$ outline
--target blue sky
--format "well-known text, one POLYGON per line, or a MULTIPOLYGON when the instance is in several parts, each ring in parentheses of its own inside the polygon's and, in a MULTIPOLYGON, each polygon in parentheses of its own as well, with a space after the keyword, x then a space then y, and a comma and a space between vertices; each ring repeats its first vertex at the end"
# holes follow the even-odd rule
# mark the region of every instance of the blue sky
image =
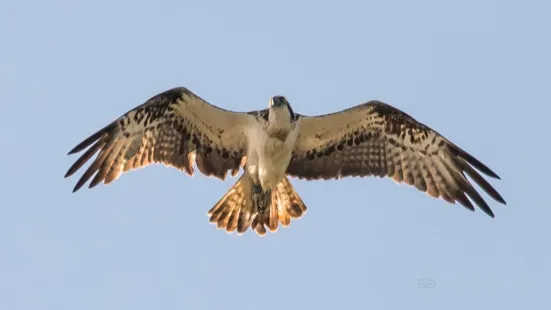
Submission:
POLYGON ((540 1, 343 1, 330 3, 281 1, 266 3, 258 1, 97 1, 82 2, 58 1, 3 1, 0 5, 0 105, 2 144, 0 167, 3 202, 0 211, 0 309, 325 309, 347 308, 362 309, 549 309, 549 280, 551 275, 549 177, 551 77, 550 2, 540 1), (175 86, 185 86, 212 103, 229 109, 246 111, 265 107, 270 96, 281 94, 289 99, 297 113, 311 114, 332 112, 376 98, 412 114, 490 166, 503 180, 490 180, 509 204, 505 207, 484 196, 496 214, 496 219, 430 198, 414 189, 387 179, 351 179, 323 182, 291 181, 309 208, 305 217, 266 237, 228 235, 209 224, 206 213, 237 179, 230 178, 223 182, 197 175, 192 178, 176 170, 156 165, 126 174, 110 185, 71 194, 76 178, 62 178, 76 157, 65 155, 76 143, 152 95, 175 86), (418 280, 426 278, 435 283, 434 288, 418 288, 418 280))

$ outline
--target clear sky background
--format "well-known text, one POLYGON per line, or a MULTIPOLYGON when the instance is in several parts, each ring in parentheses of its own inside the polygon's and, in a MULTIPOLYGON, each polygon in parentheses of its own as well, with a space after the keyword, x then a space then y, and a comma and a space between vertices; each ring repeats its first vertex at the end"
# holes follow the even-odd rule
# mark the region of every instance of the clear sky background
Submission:
POLYGON ((0 187, 3 198, 0 207, 0 309, 416 309, 550 309, 551 252, 549 219, 551 215, 549 165, 551 118, 551 6, 548 1, 364 1, 349 2, 237 1, 2 1, 0 5, 0 112, 1 118, 0 187), (249 231, 244 236, 229 235, 209 223, 206 213, 237 179, 230 178, 223 182, 197 175, 192 178, 176 170, 157 165, 126 174, 110 185, 70 193, 78 177, 62 178, 77 156, 65 155, 78 142, 153 95, 176 86, 185 86, 212 103, 233 110, 247 111, 266 107, 270 95, 284 94, 299 114, 319 114, 339 110, 373 99, 387 101, 435 129, 494 169, 503 180, 490 180, 509 203, 505 207, 484 196, 496 214, 496 219, 427 196, 415 189, 386 179, 349 179, 325 182, 291 181, 309 208, 305 217, 261 239, 249 231), (431 288, 418 288, 420 278, 435 285, 431 288))

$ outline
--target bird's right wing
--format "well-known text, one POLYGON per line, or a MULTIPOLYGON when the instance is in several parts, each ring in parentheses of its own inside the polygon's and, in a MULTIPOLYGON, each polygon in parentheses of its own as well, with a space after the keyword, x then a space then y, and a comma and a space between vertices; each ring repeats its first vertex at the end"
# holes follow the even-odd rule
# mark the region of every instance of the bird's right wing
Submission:
POLYGON ((168 90, 151 98, 141 105, 129 111, 73 148, 68 154, 77 153, 87 149, 69 169, 64 177, 70 177, 85 164, 94 154, 99 153, 74 187, 75 192, 94 176, 89 186, 91 188, 102 182, 107 184, 115 180, 124 172, 146 166, 152 163, 161 163, 184 171, 193 176, 193 166, 195 162, 199 170, 204 175, 225 179, 228 171, 235 175, 244 164, 246 152, 246 139, 244 131, 248 123, 254 119, 253 114, 228 111, 210 104, 187 89, 180 87, 168 90))
POLYGON ((348 109, 331 114, 316 116, 299 116, 301 132, 296 144, 287 172, 288 175, 310 180, 317 179, 332 179, 352 176, 361 177, 374 176, 389 177, 399 183, 405 182, 434 197, 440 197, 451 203, 458 202, 467 208, 474 211, 474 207, 467 197, 473 200, 484 212, 493 217, 493 213, 488 205, 466 177, 466 174, 487 193, 498 202, 505 204, 505 200, 501 196, 474 168, 493 178, 500 178, 491 169, 437 132, 396 108, 380 101, 371 101, 348 109))

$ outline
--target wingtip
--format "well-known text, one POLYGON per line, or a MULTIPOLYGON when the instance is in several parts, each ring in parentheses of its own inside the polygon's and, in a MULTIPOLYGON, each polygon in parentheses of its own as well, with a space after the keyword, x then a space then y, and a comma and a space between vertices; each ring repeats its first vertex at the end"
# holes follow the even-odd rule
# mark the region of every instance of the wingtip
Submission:
POLYGON ((503 197, 496 191, 495 190, 495 195, 492 195, 492 199, 493 198, 498 202, 504 205, 508 205, 507 204, 503 197))
POLYGON ((500 193, 495 190, 494 190, 492 194, 490 196, 496 201, 504 205, 508 205, 507 204, 504 198, 502 197, 500 193))
POLYGON ((452 148, 453 152, 457 155, 461 157, 465 160, 470 164, 487 176, 493 178, 497 179, 501 179, 495 172, 479 160, 467 152, 451 142, 447 141, 453 146, 452 148))
POLYGON ((64 176, 64 178, 67 178, 73 175, 78 169, 76 163, 74 163, 67 171, 64 176))
POLYGON ((488 216, 493 219, 494 217, 495 219, 495 215, 493 211, 488 207, 483 207, 479 206, 480 210, 481 210, 488 216))
POLYGON ((115 121, 101 129, 97 131, 81 142, 69 151, 67 155, 71 155, 77 153, 78 153, 87 148, 94 143, 99 139, 106 133, 116 128, 117 124, 117 121, 115 121))
POLYGON ((96 135, 93 135, 71 149, 67 154, 68 155, 72 155, 80 152, 86 148, 90 145, 97 140, 96 135))
POLYGON ((473 164, 473 162, 470 163, 477 168, 477 169, 489 177, 500 180, 502 179, 491 169, 479 161, 475 159, 478 163, 477 164, 473 164))
POLYGON ((73 193, 74 193, 80 189, 85 183, 85 182, 86 181, 81 178, 75 185, 73 189, 73 193))
POLYGON ((496 174, 496 173, 489 169, 488 173, 489 171, 488 175, 487 173, 488 176, 498 180, 501 180, 500 176, 496 174))

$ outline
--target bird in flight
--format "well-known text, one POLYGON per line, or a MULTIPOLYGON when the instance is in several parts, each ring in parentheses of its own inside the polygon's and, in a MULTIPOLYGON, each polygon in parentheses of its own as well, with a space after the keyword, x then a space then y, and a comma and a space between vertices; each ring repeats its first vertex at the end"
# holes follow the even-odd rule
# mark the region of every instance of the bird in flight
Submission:
POLYGON ((65 177, 71 176, 98 152, 98 154, 77 182, 72 192, 78 191, 88 180, 90 189, 100 183, 108 184, 117 179, 123 172, 158 163, 184 171, 192 177, 195 165, 202 174, 224 180, 229 172, 235 177, 243 167, 244 172, 233 186, 209 211, 210 222, 227 231, 242 234, 250 227, 259 235, 265 235, 267 230, 275 233, 280 222, 283 227, 290 226, 291 220, 303 217, 307 208, 287 177, 310 180, 325 180, 346 177, 388 177, 399 183, 404 182, 433 197, 440 198, 452 204, 456 202, 473 211, 473 202, 489 216, 494 217, 492 210, 466 177, 468 176, 491 197, 502 204, 506 204, 503 198, 475 169, 490 177, 499 179, 498 175, 484 164, 432 129, 391 105, 374 100, 334 113, 316 116, 308 116, 295 113, 284 96, 272 96, 266 109, 247 112, 237 112, 226 110, 211 104, 184 87, 177 87, 158 94, 121 116, 74 147, 68 154, 84 152, 68 170, 65 177))

